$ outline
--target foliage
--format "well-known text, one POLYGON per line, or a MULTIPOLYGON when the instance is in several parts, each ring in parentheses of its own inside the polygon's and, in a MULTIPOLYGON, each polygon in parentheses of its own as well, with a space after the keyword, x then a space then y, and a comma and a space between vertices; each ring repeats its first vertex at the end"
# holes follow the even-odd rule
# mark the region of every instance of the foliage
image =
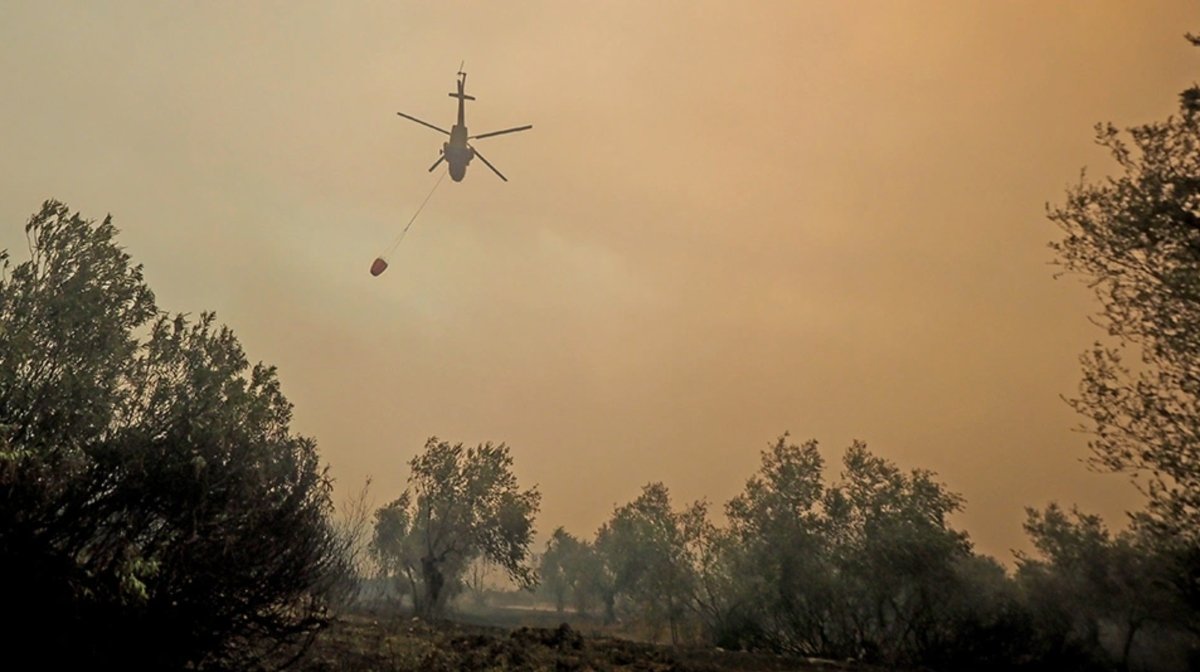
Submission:
POLYGON ((893 663, 924 660, 936 644, 928 638, 936 632, 943 605, 953 590, 956 566, 971 555, 966 533, 950 529, 948 516, 961 508, 962 498, 933 480, 933 473, 917 469, 906 475, 885 460, 870 453, 864 444, 855 442, 846 452, 841 483, 827 490, 824 506, 832 541, 830 549, 841 592, 847 598, 842 604, 841 631, 830 641, 838 647, 852 646, 870 657, 893 663))
MULTIPOLYGON (((1086 276, 1102 306, 1098 321, 1116 341, 1114 347, 1097 344, 1081 358, 1083 373, 1079 396, 1070 402, 1090 422, 1095 466, 1138 475, 1150 503, 1138 522, 1186 558, 1200 546, 1200 328, 1200 207, 1200 88, 1193 87, 1181 93, 1179 114, 1160 122, 1129 128, 1126 136, 1110 124, 1097 126, 1097 141, 1110 152, 1120 171, 1116 177, 1095 183, 1084 179, 1068 192, 1065 204, 1049 209, 1049 217, 1061 227, 1066 237, 1052 245, 1063 268, 1086 276)), ((1184 595, 1200 584, 1200 565, 1186 563, 1176 581, 1184 595)))
POLYGON ((965 534, 949 528, 948 516, 961 506, 961 498, 934 481, 930 472, 916 470, 907 475, 857 442, 844 453, 842 480, 827 486, 823 478, 824 463, 815 441, 795 446, 783 435, 763 453, 761 470, 747 482, 745 492, 728 503, 732 557, 725 563, 735 574, 728 616, 741 627, 736 636, 743 642, 806 655, 863 657, 893 663, 925 660, 941 641, 935 636, 944 629, 959 566, 971 556, 965 534))
MULTIPOLYGON (((1031 662, 1042 663, 1031 652, 1034 633, 1028 607, 1017 584, 998 561, 988 556, 972 555, 957 560, 947 581, 930 628, 924 635, 925 645, 922 655, 925 664, 936 669, 1010 670, 1031 662)), ((1069 669, 1069 665, 1056 665, 1049 669, 1069 669)))
POLYGON ((795 446, 785 434, 763 451, 761 468, 726 506, 728 526, 722 530, 711 522, 703 501, 675 512, 664 484, 650 483, 636 500, 619 507, 597 533, 593 547, 603 574, 598 583, 608 583, 616 601, 627 606, 624 614, 645 625, 668 625, 674 642, 696 637, 729 648, 762 648, 798 655, 864 658, 902 664, 949 658, 948 648, 966 646, 956 639, 957 627, 970 621, 978 634, 995 634, 1010 615, 1000 596, 978 608, 962 598, 966 590, 990 589, 998 594, 1010 586, 1002 568, 973 557, 965 534, 950 528, 948 518, 963 502, 920 469, 906 474, 857 443, 846 451, 841 481, 825 485, 824 463, 815 441, 795 446), (999 569, 998 578, 986 569, 999 569))
POLYGON ((645 486, 641 495, 633 501, 617 509, 611 518, 597 533, 595 548, 613 570, 615 592, 626 597, 645 624, 667 624, 672 643, 679 643, 694 584, 693 562, 689 554, 687 533, 690 529, 686 518, 697 515, 695 510, 678 513, 672 511, 668 489, 661 483, 652 483, 645 486))
POLYGON ((709 519, 707 502, 699 501, 679 514, 684 543, 684 554, 691 568, 689 603, 692 618, 701 641, 713 642, 733 648, 741 648, 743 643, 736 637, 746 623, 738 621, 745 616, 744 605, 736 603, 741 596, 736 589, 736 582, 741 578, 736 572, 734 564, 739 551, 737 538, 726 529, 718 527, 709 519))
POLYGON ((558 555, 557 560, 572 588, 573 606, 578 613, 590 613, 598 604, 603 610, 602 615, 603 621, 607 626, 617 622, 616 604, 619 593, 618 589, 616 567, 618 559, 602 552, 595 542, 579 539, 578 546, 572 545, 572 551, 558 555))
POLYGON ((552 534, 541 557, 539 572, 540 583, 539 588, 553 599, 557 611, 562 613, 569 600, 574 603, 578 611, 587 611, 588 603, 587 592, 583 585, 584 576, 582 574, 586 566, 586 555, 591 553, 591 548, 566 531, 563 527, 558 527, 552 534))
POLYGON ((195 321, 159 314, 141 271, 115 243, 116 230, 108 217, 99 226, 51 200, 27 224, 31 258, 0 277, 0 425, 5 429, 0 457, 0 571, 14 579, 7 601, 10 641, 63 663, 75 659, 120 663, 126 667, 232 666, 277 653, 323 624, 329 583, 342 569, 339 541, 329 525, 331 483, 319 466, 314 442, 290 433, 291 406, 282 395, 273 367, 249 364, 234 335, 206 312, 195 321))
POLYGON ((427 616, 442 613, 447 599, 459 590, 462 577, 471 561, 481 557, 494 563, 522 586, 533 586, 536 577, 528 563, 534 518, 541 498, 535 487, 521 492, 512 471, 512 460, 507 445, 486 443, 473 448, 441 442, 434 436, 427 441, 424 451, 410 460, 409 486, 399 498, 378 510, 372 550, 385 574, 400 580, 418 612, 427 616))
POLYGON ((1127 670, 1138 636, 1154 625, 1170 626, 1179 622, 1182 606, 1175 591, 1169 588, 1170 561, 1153 541, 1139 530, 1128 530, 1112 536, 1098 517, 1073 510, 1069 514, 1053 503, 1043 511, 1028 508, 1025 528, 1038 552, 1038 557, 1018 555, 1019 579, 1035 617, 1043 657, 1062 657, 1064 652, 1080 652, 1075 656, 1100 661, 1108 659, 1127 670), (1100 637, 1104 626, 1115 628, 1117 646, 1105 646, 1100 637))
POLYGON ((421 549, 412 516, 410 495, 406 491, 400 497, 377 510, 374 516, 374 528, 370 550, 381 575, 394 580, 399 595, 406 595, 415 602, 417 598, 417 584, 419 580, 421 549))

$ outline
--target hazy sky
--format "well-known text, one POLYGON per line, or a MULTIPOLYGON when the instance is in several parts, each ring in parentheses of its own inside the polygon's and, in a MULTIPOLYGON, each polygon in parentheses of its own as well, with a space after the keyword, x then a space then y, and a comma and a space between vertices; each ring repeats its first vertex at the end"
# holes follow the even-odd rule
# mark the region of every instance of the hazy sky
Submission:
POLYGON ((666 482, 678 504, 705 496, 719 509, 758 467, 760 450, 781 433, 819 440, 833 468, 855 437, 904 468, 927 467, 968 500, 960 519, 981 550, 1007 560, 1022 541, 1023 507, 1056 500, 1120 519, 1139 499, 1125 477, 1089 472, 1078 418, 1059 397, 1077 389, 1079 353, 1102 334, 1086 320, 1095 307, 1079 279, 1054 279, 1048 243, 1059 233, 1043 214, 1085 168, 1102 176, 1113 164, 1091 140, 1096 121, 1127 126, 1166 118, 1196 76, 1200 55, 1181 35, 1200 30, 1200 2, 980 2, 605 2, 601 3, 7 2, 0 6, 0 246, 24 258, 22 225, 47 197, 97 219, 110 211, 164 310, 213 311, 238 334, 252 359, 276 364, 299 431, 315 436, 345 496, 371 475, 377 505, 400 494, 408 461, 431 434, 456 442, 507 441, 522 484, 540 486, 542 536, 560 524, 585 537, 650 480, 666 482), (475 161, 463 183, 444 182, 378 279, 366 271, 428 193, 441 135, 395 116, 399 110, 447 127, 454 122, 454 75, 463 60, 469 73, 467 121, 473 134, 532 122, 533 131, 477 141, 481 151, 512 180, 505 184, 475 161))

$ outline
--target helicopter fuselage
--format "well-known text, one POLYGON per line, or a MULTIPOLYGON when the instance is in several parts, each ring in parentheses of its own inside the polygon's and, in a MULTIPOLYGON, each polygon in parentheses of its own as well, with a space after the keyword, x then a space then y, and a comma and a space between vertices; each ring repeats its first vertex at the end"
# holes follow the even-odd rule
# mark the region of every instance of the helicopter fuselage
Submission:
MULTIPOLYGON (((466 168, 475 155, 474 150, 467 144, 468 130, 466 126, 461 124, 454 125, 451 129, 450 139, 443 144, 442 150, 448 164, 449 172, 453 181, 458 182, 462 181, 465 176, 466 168)), ((462 115, 462 103, 460 99, 460 119, 462 115)))
POLYGON ((475 98, 464 93, 465 81, 465 73, 461 73, 457 82, 457 91, 448 95, 458 99, 457 122, 451 129, 449 140, 443 144, 443 152, 447 161, 450 175, 453 181, 459 182, 464 179, 467 166, 474 157, 474 151, 468 144, 468 130, 465 124, 465 101, 475 98))

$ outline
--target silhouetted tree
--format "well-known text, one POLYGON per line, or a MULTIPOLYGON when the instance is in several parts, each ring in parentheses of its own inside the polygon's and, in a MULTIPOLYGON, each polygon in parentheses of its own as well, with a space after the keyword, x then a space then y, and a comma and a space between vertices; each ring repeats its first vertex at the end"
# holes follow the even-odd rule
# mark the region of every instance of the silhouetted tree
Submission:
POLYGON ((927 636, 937 631, 937 621, 955 588, 956 566, 971 556, 966 533, 951 529, 948 516, 961 509, 963 499, 934 480, 932 472, 916 469, 906 474, 888 461, 870 453, 865 444, 857 442, 844 453, 842 481, 828 489, 823 502, 831 535, 830 549, 847 623, 852 623, 856 649, 891 664, 925 660, 934 644, 927 636))
POLYGON ((724 635, 725 644, 756 645, 803 655, 820 655, 828 650, 825 627, 832 615, 831 575, 828 536, 821 504, 824 492, 823 474, 824 462, 815 440, 798 445, 789 441, 786 433, 762 451, 759 471, 748 479, 743 492, 728 502, 725 508, 736 547, 727 566, 737 577, 730 585, 735 592, 726 598, 732 608, 727 618, 735 630, 724 635))
POLYGON ((513 580, 525 587, 532 587, 536 577, 528 564, 534 517, 539 509, 540 495, 535 488, 520 492, 512 468, 512 460, 507 446, 488 443, 472 448, 440 442, 434 437, 428 440, 422 453, 410 460, 409 486, 401 497, 377 511, 373 550, 381 565, 406 582, 417 612, 428 617, 442 613, 447 599, 457 590, 470 561, 483 557, 504 569, 513 580))
POLYGON ((541 557, 539 572, 541 590, 554 600, 556 611, 561 613, 570 599, 576 606, 581 601, 587 602, 580 582, 584 579, 580 572, 586 568, 585 554, 590 553, 591 549, 560 526, 552 534, 541 557))
MULTIPOLYGON (((1037 663, 1031 619, 1017 585, 994 559, 973 555, 967 535, 951 526, 950 517, 962 507, 962 498, 939 483, 931 472, 919 469, 904 472, 857 441, 845 452, 841 477, 827 486, 824 479, 825 464, 814 440, 798 445, 784 435, 763 450, 761 468, 726 506, 727 527, 721 529, 710 520, 703 501, 678 511, 672 509, 667 488, 659 482, 646 485, 638 499, 619 507, 597 533, 594 544, 577 543, 564 531, 555 535, 546 554, 575 560, 547 560, 546 568, 580 567, 580 580, 570 583, 578 593, 589 591, 604 601, 611 619, 614 603, 630 609, 640 625, 670 625, 676 641, 696 632, 705 640, 723 647, 765 649, 794 654, 957 669, 1005 670, 1037 663), (567 546, 580 549, 580 554, 561 553, 567 546)), ((1079 662, 1059 656, 1054 662, 1079 662)))
POLYGON ((370 550, 381 576, 392 581, 397 593, 402 596, 407 595, 415 605, 418 598, 418 583, 420 579, 420 560, 422 551, 412 518, 411 496, 406 491, 400 497, 377 510, 374 516, 375 520, 370 550))
POLYGON ((575 606, 578 611, 589 612, 596 603, 601 604, 603 623, 610 625, 616 622, 616 602, 618 593, 617 574, 614 564, 617 559, 602 553, 595 542, 581 541, 578 554, 573 557, 574 574, 577 578, 575 582, 575 606))
POLYGON ((344 547, 330 525, 330 482, 319 465, 314 441, 290 433, 291 409, 270 366, 250 366, 234 335, 205 313, 196 321, 159 314, 141 271, 117 245, 110 217, 98 225, 50 200, 26 225, 31 258, 9 269, 6 253, 0 254, 0 571, 5 578, 6 655, 19 659, 23 650, 50 668, 85 660, 129 668, 237 667, 270 660, 324 623, 328 591, 343 571, 344 547))
POLYGON ((652 483, 645 486, 641 495, 633 501, 616 509, 612 517, 598 532, 595 547, 614 571, 616 592, 628 598, 645 624, 666 624, 673 644, 681 640, 681 627, 687 617, 694 585, 693 566, 689 554, 685 514, 672 511, 668 489, 661 483, 652 483))
POLYGON ((894 663, 920 662, 945 640, 961 564, 971 557, 966 535, 949 527, 948 516, 959 509, 962 499, 934 481, 931 472, 915 470, 907 475, 857 442, 846 451, 841 480, 827 487, 823 481, 824 463, 815 440, 796 446, 784 435, 763 452, 761 468, 726 508, 735 541, 722 564, 738 578, 728 582, 726 620, 737 625, 735 640, 804 655, 861 657, 894 663))
POLYGON ((709 517, 707 501, 699 501, 678 514, 684 542, 686 558, 691 568, 692 579, 689 606, 699 630, 701 640, 735 648, 742 646, 739 636, 744 624, 745 604, 738 601, 746 596, 735 587, 742 577, 738 576, 735 563, 741 556, 738 539, 727 529, 718 527, 709 517))
MULTIPOLYGON (((972 555, 953 562, 953 573, 945 585, 928 628, 922 635, 923 650, 921 656, 924 665, 937 669, 960 670, 1010 670, 1027 666, 1036 660, 1032 643, 1036 638, 1028 608, 1018 585, 999 562, 988 556, 972 555)), ((1052 666, 1051 669, 1070 669, 1070 666, 1052 666)))
POLYGON ((1200 612, 1200 518, 1200 220, 1200 88, 1192 87, 1181 93, 1179 114, 1163 121, 1129 128, 1127 138, 1112 125, 1097 125, 1097 141, 1110 152, 1121 172, 1116 177, 1092 183, 1084 179, 1068 192, 1065 204, 1049 209, 1049 217, 1061 227, 1066 237, 1052 245, 1064 269, 1086 275, 1103 307, 1097 321, 1117 340, 1114 347, 1098 344, 1082 357, 1083 375, 1079 396, 1071 401, 1075 409, 1091 421, 1093 461, 1102 468, 1134 473, 1150 501, 1138 524, 1156 530, 1159 541, 1170 547, 1181 562, 1176 584, 1200 612))
POLYGON ((1139 634, 1155 624, 1170 625, 1178 621, 1182 606, 1175 591, 1168 589, 1169 559, 1162 554, 1159 546, 1134 529, 1115 535, 1110 534, 1099 517, 1072 510, 1069 515, 1054 503, 1042 511, 1028 508, 1025 528, 1038 552, 1038 556, 1018 555, 1019 576, 1035 614, 1041 621, 1038 628, 1050 653, 1056 655, 1059 650, 1077 650, 1087 657, 1096 660, 1111 658, 1123 669, 1128 669, 1131 655, 1139 634), (1101 630, 1105 623, 1115 628, 1118 645, 1106 648, 1101 640, 1101 630))

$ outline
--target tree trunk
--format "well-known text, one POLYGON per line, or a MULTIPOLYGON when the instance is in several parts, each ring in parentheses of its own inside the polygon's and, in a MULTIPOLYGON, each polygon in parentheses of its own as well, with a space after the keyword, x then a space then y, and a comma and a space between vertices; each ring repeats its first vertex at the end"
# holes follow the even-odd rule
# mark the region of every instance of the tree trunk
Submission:
POLYGON ((1140 621, 1131 618, 1127 623, 1127 632, 1123 646, 1121 662, 1121 669, 1125 670, 1129 670, 1129 659, 1133 643, 1137 632, 1140 628, 1140 621))
POLYGON ((414 613, 421 614, 420 601, 420 596, 418 592, 418 585, 411 565, 406 565, 405 571, 405 575, 408 580, 414 613))
POLYGON ((674 599, 672 595, 668 594, 667 598, 668 616, 669 628, 672 645, 678 645, 679 641, 678 630, 678 625, 676 616, 674 599))
POLYGON ((422 576, 425 586, 425 598, 421 609, 422 615, 427 617, 432 616, 440 611, 440 601, 445 579, 436 560, 424 556, 421 560, 422 570, 422 576))

